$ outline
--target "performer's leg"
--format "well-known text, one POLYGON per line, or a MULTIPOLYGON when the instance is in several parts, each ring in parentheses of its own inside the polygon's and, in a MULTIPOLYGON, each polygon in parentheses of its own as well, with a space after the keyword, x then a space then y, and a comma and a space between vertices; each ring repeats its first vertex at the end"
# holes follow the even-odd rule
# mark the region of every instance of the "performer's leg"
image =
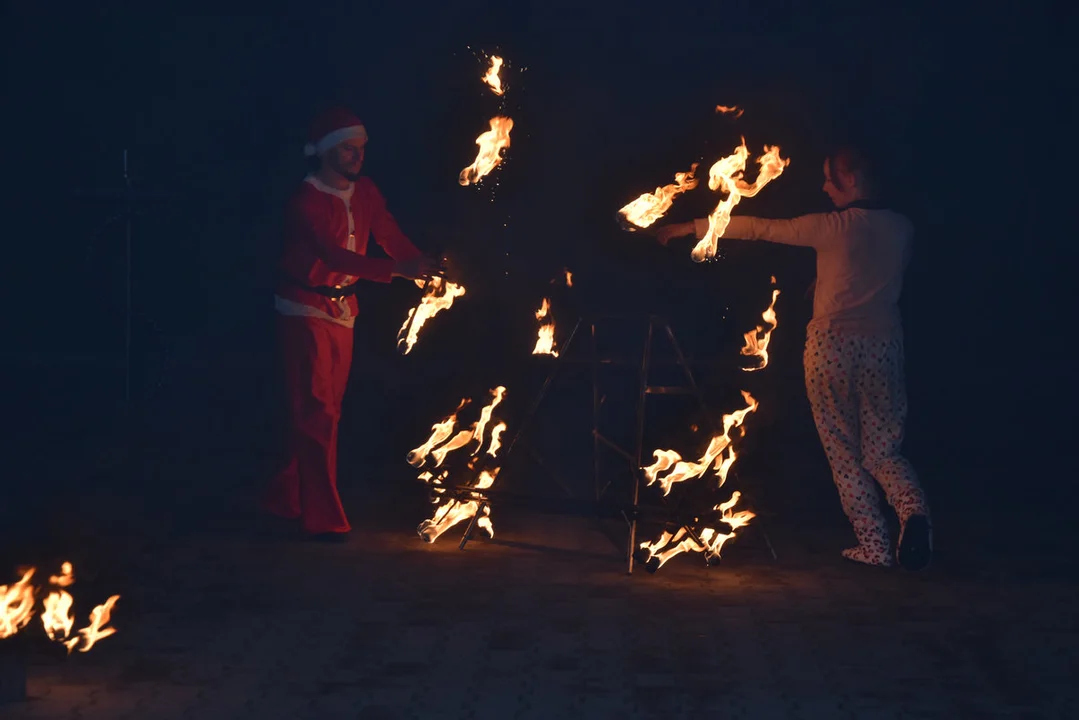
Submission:
POLYGON ((895 509, 902 528, 898 554, 903 565, 918 570, 929 562, 932 544, 927 501, 912 465, 901 453, 907 409, 907 400, 903 367, 904 360, 902 336, 867 340, 867 356, 862 364, 858 382, 858 391, 861 398, 861 420, 863 465, 883 488, 889 504, 895 509))
POLYGON ((350 528, 337 491, 337 436, 344 385, 347 381, 351 356, 353 330, 324 320, 304 318, 317 351, 312 358, 312 372, 309 379, 307 399, 300 418, 300 439, 299 466, 303 528, 313 534, 349 532, 350 528))
POLYGON ((271 481, 262 499, 263 508, 273 514, 287 518, 299 518, 301 514, 299 453, 301 444, 300 422, 309 393, 310 379, 312 372, 312 359, 316 353, 312 335, 301 318, 291 317, 277 317, 277 333, 280 346, 287 410, 285 431, 282 438, 282 449, 281 466, 271 481))
POLYGON ((858 357, 861 342, 858 337, 837 332, 810 328, 804 355, 806 388, 815 423, 839 493, 843 509, 854 529, 859 545, 842 552, 848 559, 874 565, 891 565, 890 540, 887 526, 879 506, 879 492, 872 478, 862 466, 860 424, 856 382, 858 357))

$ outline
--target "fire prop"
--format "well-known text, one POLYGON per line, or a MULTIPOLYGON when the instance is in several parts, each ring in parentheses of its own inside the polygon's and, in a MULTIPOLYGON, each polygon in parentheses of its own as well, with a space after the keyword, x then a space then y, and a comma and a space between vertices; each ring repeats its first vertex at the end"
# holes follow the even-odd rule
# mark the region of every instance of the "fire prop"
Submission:
MULTIPOLYGON (((76 620, 72 614, 73 598, 64 588, 69 587, 74 583, 73 565, 69 562, 63 562, 60 575, 51 576, 48 582, 54 589, 43 599, 42 626, 49 639, 61 643, 67 647, 69 654, 78 647, 80 652, 88 652, 98 641, 116 633, 116 628, 106 627, 110 620, 112 610, 120 596, 114 595, 90 611, 90 625, 71 635, 76 620)), ((37 568, 29 568, 24 571, 20 580, 10 586, 0 584, 0 639, 13 636, 28 625, 34 614, 35 599, 40 590, 31 583, 37 568)))
POLYGON ((439 504, 432 516, 417 527, 417 532, 427 543, 434 543, 441 534, 461 521, 470 520, 478 514, 477 525, 493 537, 494 532, 490 517, 490 507, 468 492, 469 488, 486 489, 492 487, 499 471, 497 466, 489 467, 497 458, 506 424, 500 421, 491 428, 486 452, 481 455, 487 430, 493 419, 494 411, 505 397, 506 387, 498 386, 491 391, 492 401, 481 410, 478 420, 468 429, 457 430, 458 413, 471 402, 463 398, 454 413, 432 427, 432 432, 428 440, 408 453, 406 459, 409 464, 423 472, 417 477, 431 488, 432 503, 439 504), (466 466, 468 471, 475 471, 482 462, 485 466, 480 469, 474 485, 446 485, 451 471, 441 469, 449 453, 474 445, 466 466))
POLYGON ((730 155, 717 161, 709 170, 709 189, 728 193, 708 218, 709 226, 706 234, 693 249, 691 256, 694 261, 702 262, 715 256, 719 240, 730 221, 730 213, 743 197, 753 197, 770 182, 781 175, 790 160, 780 158, 778 146, 764 146, 764 154, 758 160, 760 168, 756 181, 751 184, 744 182, 743 176, 749 153, 743 138, 740 146, 730 155))
POLYGON ((732 512, 732 508, 737 504, 741 496, 736 490, 727 502, 714 506, 712 518, 694 517, 694 524, 707 523, 699 533, 688 525, 684 525, 673 533, 667 530, 653 543, 641 543, 638 559, 652 574, 673 557, 687 551, 703 552, 708 565, 718 564, 722 547, 727 541, 733 537, 737 529, 746 525, 756 515, 749 511, 732 512), (727 524, 731 531, 724 533, 714 528, 721 523, 727 524))
POLYGON ((731 106, 717 105, 714 111, 718 114, 732 114, 736 118, 742 117, 745 110, 737 106, 731 106))
POLYGON ((549 318, 550 306, 549 298, 544 298, 541 306, 535 313, 536 319, 541 321, 536 344, 532 352, 533 355, 540 354, 546 354, 558 357, 558 352, 554 348, 554 340, 555 324, 553 320, 549 318))
POLYGON ((408 315, 397 336, 397 348, 400 354, 408 354, 416 343, 420 331, 427 321, 443 310, 449 309, 457 298, 465 295, 466 290, 463 286, 450 282, 439 276, 435 276, 426 281, 416 280, 417 287, 426 288, 418 305, 409 311, 408 315))
MULTIPOLYGON (((749 372, 762 370, 768 365, 769 357, 767 350, 772 332, 778 325, 777 316, 775 310, 775 303, 781 291, 774 288, 771 303, 761 316, 767 327, 757 326, 754 331, 747 332, 744 337, 746 345, 741 349, 742 356, 759 357, 761 362, 760 366, 749 368, 742 369, 749 372)), ((776 281, 773 275, 770 282, 774 285, 776 281)))
POLYGON ((747 392, 743 390, 742 395, 747 404, 745 408, 723 416, 723 432, 713 437, 701 458, 695 462, 685 462, 675 450, 655 450, 653 456, 657 459, 652 465, 642 468, 648 485, 659 483, 665 497, 675 484, 702 476, 710 467, 719 479, 719 488, 725 483, 728 473, 736 458, 732 445, 731 430, 741 428, 747 415, 757 410, 759 403, 747 392))
POLYGON ((644 193, 618 211, 626 221, 637 228, 646 228, 665 215, 672 205, 675 197, 680 194, 697 187, 698 181, 694 176, 698 164, 694 163, 688 172, 680 172, 675 174, 675 182, 659 188, 653 193, 644 193))
POLYGON ((459 185, 466 186, 477 183, 497 167, 502 161, 501 153, 506 148, 510 147, 510 133, 514 124, 512 119, 504 116, 496 116, 490 120, 490 129, 477 137, 476 142, 479 148, 476 158, 472 164, 462 170, 459 176, 459 185))
POLYGON ((503 63, 503 59, 498 56, 491 56, 490 59, 491 64, 482 79, 483 82, 488 85, 494 94, 501 97, 505 93, 499 73, 503 63))
MULTIPOLYGON (((749 511, 731 512, 742 496, 736 490, 727 502, 714 506, 712 516, 696 517, 673 532, 667 529, 655 541, 641 543, 636 556, 649 572, 655 572, 672 557, 686 551, 703 552, 708 565, 719 563, 722 546, 734 536, 738 529, 748 524, 755 514, 749 511), (716 527, 722 523, 729 527, 729 532, 720 532, 716 527)), ((760 404, 745 390, 741 393, 748 406, 722 417, 723 432, 713 437, 703 455, 695 462, 684 461, 676 451, 658 449, 653 453, 656 462, 642 469, 648 485, 658 484, 665 497, 675 484, 703 476, 710 468, 718 478, 718 487, 722 488, 736 459, 731 431, 737 428, 744 437, 743 424, 748 414, 757 410, 760 404)), ((767 346, 772 332, 778 324, 774 306, 780 290, 774 288, 771 305, 762 315, 768 326, 767 330, 759 326, 753 331, 745 334, 746 346, 742 348, 741 355, 762 357, 762 365, 749 370, 760 370, 768 364, 767 346)))

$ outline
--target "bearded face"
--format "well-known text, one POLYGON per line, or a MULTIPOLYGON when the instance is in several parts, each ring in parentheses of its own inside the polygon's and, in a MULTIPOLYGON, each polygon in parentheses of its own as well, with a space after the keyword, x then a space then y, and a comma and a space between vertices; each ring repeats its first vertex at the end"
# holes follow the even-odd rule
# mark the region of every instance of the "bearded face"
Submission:
POLYGON ((324 155, 323 159, 333 171, 351 181, 357 180, 361 174, 365 152, 366 140, 351 139, 337 145, 324 155))

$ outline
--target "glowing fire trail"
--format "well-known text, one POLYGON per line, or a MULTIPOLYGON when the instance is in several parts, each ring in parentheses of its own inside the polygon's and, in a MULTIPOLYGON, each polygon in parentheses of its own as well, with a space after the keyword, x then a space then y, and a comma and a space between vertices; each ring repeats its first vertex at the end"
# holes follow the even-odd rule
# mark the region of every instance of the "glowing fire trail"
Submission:
POLYGON ((619 213, 632 225, 642 229, 648 227, 665 215, 672 205, 675 197, 680 194, 697 187, 698 181, 694 176, 698 164, 694 163, 689 171, 676 173, 674 183, 656 189, 654 193, 645 193, 620 209, 619 213))
POLYGON ((463 186, 475 184, 492 171, 502 162, 502 151, 510 146, 510 132, 513 127, 513 120, 507 117, 497 116, 489 121, 490 129, 477 137, 476 144, 480 147, 476 158, 472 164, 462 170, 459 176, 459 184, 463 186))

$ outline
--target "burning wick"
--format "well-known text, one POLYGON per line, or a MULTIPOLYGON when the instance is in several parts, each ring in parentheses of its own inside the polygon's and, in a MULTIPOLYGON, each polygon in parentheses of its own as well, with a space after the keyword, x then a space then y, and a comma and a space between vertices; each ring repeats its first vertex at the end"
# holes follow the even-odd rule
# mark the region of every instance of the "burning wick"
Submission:
POLYGON ((502 96, 504 92, 499 74, 500 69, 503 63, 503 59, 498 56, 491 56, 490 59, 491 64, 486 73, 481 80, 488 85, 496 96, 502 96))
POLYGON ((641 543, 638 556, 648 571, 653 573, 673 557, 687 551, 705 552, 710 564, 719 560, 722 546, 735 535, 735 531, 748 524, 755 514, 749 511, 730 512, 740 499, 740 493, 735 491, 727 502, 717 505, 712 509, 720 515, 713 524, 723 523, 729 525, 730 531, 724 534, 712 526, 705 526, 697 532, 698 541, 683 526, 675 534, 665 530, 658 539, 652 542, 641 543))
POLYGON ((694 163, 688 172, 680 172, 675 174, 675 182, 656 189, 654 193, 644 193, 618 211, 629 223, 638 228, 646 228, 665 215, 672 205, 675 197, 680 194, 697 187, 698 181, 694 176, 698 164, 694 163))
POLYGON ((478 183, 481 179, 495 169, 502 161, 501 152, 506 148, 510 147, 510 132, 513 127, 513 120, 507 117, 497 116, 490 120, 490 129, 477 137, 476 144, 480 147, 476 158, 472 164, 462 170, 459 176, 459 184, 465 186, 478 183))
MULTIPOLYGON (((546 354, 557 357, 558 353, 554 348, 554 341, 555 323, 551 320, 542 324, 539 329, 537 341, 532 354, 546 354)), ((540 308, 536 311, 535 316, 538 320, 543 320, 549 315, 550 307, 549 299, 544 298, 540 308)))

